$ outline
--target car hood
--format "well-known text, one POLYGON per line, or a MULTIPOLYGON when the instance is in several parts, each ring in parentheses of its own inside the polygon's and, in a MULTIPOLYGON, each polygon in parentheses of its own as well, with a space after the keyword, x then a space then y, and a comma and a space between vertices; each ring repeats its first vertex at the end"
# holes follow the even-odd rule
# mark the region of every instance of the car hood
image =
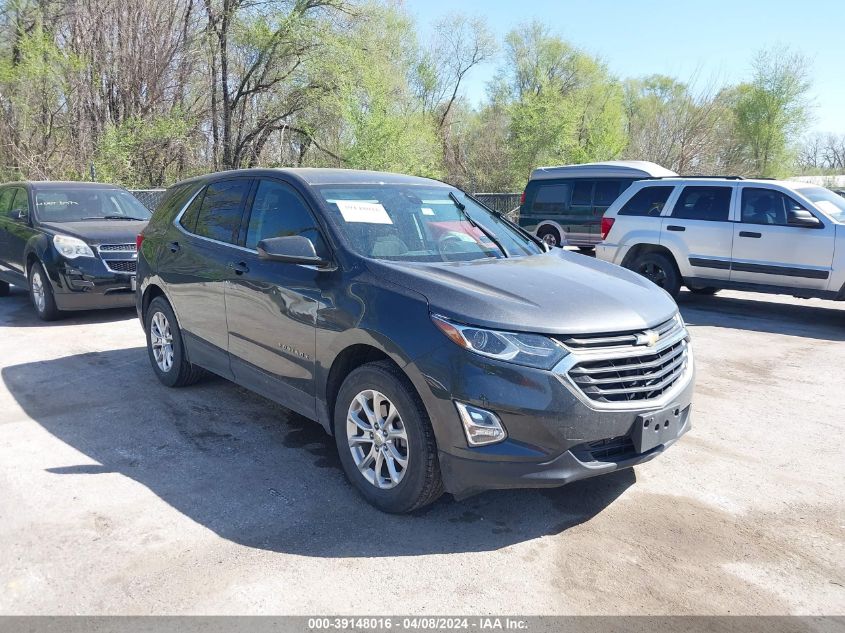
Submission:
POLYGON ((147 221, 107 220, 98 221, 89 220, 84 221, 57 223, 59 222, 42 222, 40 226, 49 231, 76 237, 90 243, 96 244, 105 243, 135 243, 136 237, 147 225, 147 221))
POLYGON ((421 293, 427 298, 431 311, 463 323, 499 329, 554 334, 608 333, 648 328, 671 318, 677 311, 677 305, 667 293, 639 275, 612 264, 559 249, 531 257, 446 263, 412 263, 370 260, 372 272, 393 282, 421 293))

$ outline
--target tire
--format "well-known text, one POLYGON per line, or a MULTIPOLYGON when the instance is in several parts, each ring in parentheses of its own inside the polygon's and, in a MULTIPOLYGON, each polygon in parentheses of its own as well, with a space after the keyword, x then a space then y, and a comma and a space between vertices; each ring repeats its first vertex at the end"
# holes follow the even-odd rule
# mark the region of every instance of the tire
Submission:
POLYGON ((41 262, 37 261, 30 267, 28 275, 30 299, 38 317, 45 321, 54 321, 62 316, 56 305, 51 283, 41 262))
POLYGON ((552 247, 560 247, 562 244, 562 237, 559 231, 555 227, 545 226, 540 229, 537 233, 537 237, 545 242, 552 247))
POLYGON ((638 257, 630 264, 630 269, 645 277, 669 293, 673 298, 677 299, 681 285, 681 278, 674 261, 669 257, 661 253, 651 252, 638 257))
POLYGON ((181 331, 174 313, 168 301, 163 297, 156 297, 149 305, 144 316, 144 320, 148 354, 152 367, 157 377, 164 385, 175 388, 187 386, 195 383, 206 374, 202 369, 188 362, 186 356, 181 331), (156 342, 155 349, 153 343, 154 337, 156 342))
POLYGON ((720 290, 715 287, 688 287, 689 291, 694 294, 711 296, 716 294, 720 290))
POLYGON ((434 434, 426 411, 418 395, 402 372, 390 362, 382 361, 361 366, 349 374, 340 388, 334 409, 334 435, 342 467, 349 481, 370 504, 387 513, 407 513, 431 504, 443 494, 443 488, 434 434), (368 415, 361 405, 362 401, 374 415, 368 415), (404 467, 394 456, 405 457, 404 467), (372 405, 380 395, 382 405, 372 405), (359 464, 367 464, 367 468, 359 468, 359 464), (385 439, 375 437, 381 432, 385 439))
POLYGON ((0 281, 0 297, 4 297, 9 295, 10 293, 10 284, 6 282, 2 281, 0 281))

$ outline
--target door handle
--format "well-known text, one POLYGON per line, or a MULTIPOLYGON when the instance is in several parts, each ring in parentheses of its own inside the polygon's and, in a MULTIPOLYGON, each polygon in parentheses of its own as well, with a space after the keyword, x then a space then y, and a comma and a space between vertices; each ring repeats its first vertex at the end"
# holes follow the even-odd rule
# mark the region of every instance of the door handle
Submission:
POLYGON ((169 248, 172 253, 176 253, 177 252, 181 249, 180 245, 178 241, 174 241, 169 243, 169 248))
POLYGON ((762 234, 758 232, 740 231, 739 234, 740 237, 757 238, 761 238, 762 234))
POLYGON ((232 262, 227 263, 227 267, 235 272, 236 274, 241 275, 249 271, 249 267, 247 266, 245 262, 240 262, 236 263, 232 262))
POLYGON ((668 225, 666 230, 671 231, 682 232, 686 230, 685 227, 676 225, 668 225))

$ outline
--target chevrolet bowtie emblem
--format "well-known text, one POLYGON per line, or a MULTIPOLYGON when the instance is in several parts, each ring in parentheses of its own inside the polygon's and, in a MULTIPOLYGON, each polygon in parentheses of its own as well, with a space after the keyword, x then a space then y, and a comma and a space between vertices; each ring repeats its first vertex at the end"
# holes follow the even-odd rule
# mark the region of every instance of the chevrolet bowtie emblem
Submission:
POLYGON ((652 347, 657 343, 660 338, 660 334, 652 330, 647 330, 643 332, 638 334, 636 340, 636 344, 645 346, 652 347))

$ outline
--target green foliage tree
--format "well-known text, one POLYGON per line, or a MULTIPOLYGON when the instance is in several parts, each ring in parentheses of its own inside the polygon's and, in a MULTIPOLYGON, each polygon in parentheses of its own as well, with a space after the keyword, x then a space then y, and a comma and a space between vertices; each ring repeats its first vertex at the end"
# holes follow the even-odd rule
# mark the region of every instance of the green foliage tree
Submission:
POLYGON ((794 144, 808 118, 808 108, 806 97, 810 84, 808 77, 808 63, 805 58, 784 48, 777 48, 758 53, 753 63, 754 75, 751 82, 739 85, 733 109, 736 133, 750 162, 753 174, 766 177, 784 175, 793 162, 794 144))

